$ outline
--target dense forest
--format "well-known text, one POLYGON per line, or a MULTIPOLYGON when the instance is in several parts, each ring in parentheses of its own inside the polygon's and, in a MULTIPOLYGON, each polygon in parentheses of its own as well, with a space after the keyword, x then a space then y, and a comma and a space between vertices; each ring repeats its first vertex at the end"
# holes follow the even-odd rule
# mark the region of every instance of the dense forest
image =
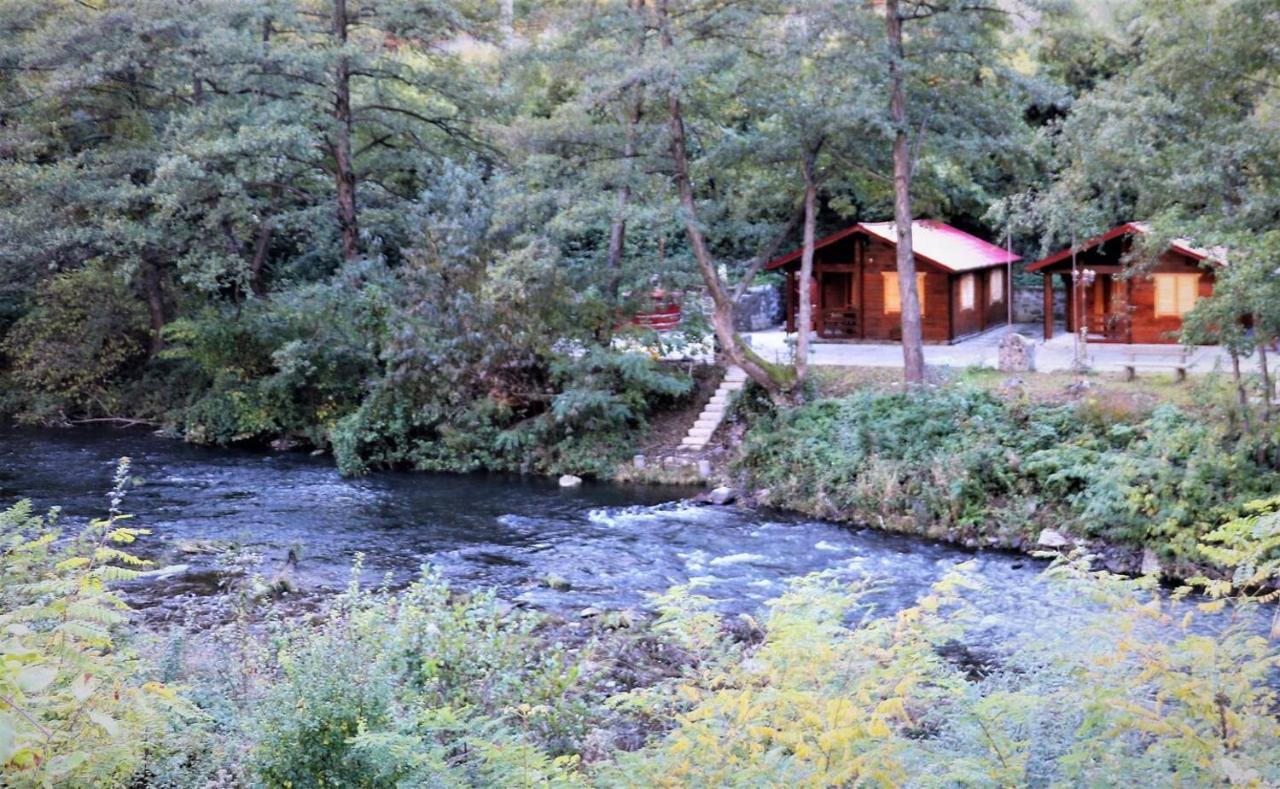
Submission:
MULTIPOLYGON (((708 341, 751 382, 733 406, 716 476, 756 504, 984 549, 1053 550, 1043 582, 1089 602, 1096 627, 974 648, 993 623, 977 609, 978 570, 962 564, 901 611, 875 608, 875 586, 825 574, 796 578, 753 615, 724 616, 691 578, 636 612, 541 613, 424 570, 417 581, 369 590, 357 565, 347 592, 299 606, 284 570, 273 578, 248 549, 220 544, 218 626, 150 628, 130 612, 130 592, 147 579, 149 530, 128 521, 129 460, 120 462, 106 515, 95 521, 0 498, 0 752, 6 784, 39 786, 1274 785, 1280 782, 1276 678, 1280 665, 1280 429, 1271 359, 1280 332, 1280 6, 1273 0, 235 0, 0 0, 0 419, 29 427, 140 426, 195 445, 330 453, 345 480, 386 469, 624 478, 638 474, 646 432, 662 417, 706 402, 709 369, 661 357, 708 341), (1032 259, 1134 220, 1148 223, 1129 271, 1140 274, 1174 238, 1216 254, 1215 285, 1185 316, 1180 342, 1220 345, 1230 366, 1181 385, 1125 384, 1093 374, 1006 380, 978 371, 926 371, 911 226, 916 218, 938 219, 1032 259), (895 221, 903 364, 884 378, 814 369, 808 332, 797 333, 791 360, 766 358, 739 335, 734 317, 754 285, 782 286, 766 262, 797 248, 801 281, 813 270, 817 238, 857 222, 895 221), (660 335, 631 321, 661 293, 683 299, 680 328, 660 335)), ((1018 272, 1010 288, 1039 295, 1040 277, 1018 272)), ((816 309, 807 286, 796 292, 799 325, 816 309)))
MULTIPOLYGON (((1277 244, 1276 17, 1268 2, 1101 4, 694 2, 569 3, 395 2, 6 3, 0 81, 1 410, 33 423, 123 418, 164 425, 194 442, 301 442, 332 449, 348 472, 381 465, 605 472, 619 433, 642 423, 648 409, 687 390, 688 382, 610 350, 620 316, 655 288, 709 293, 706 323, 688 322, 691 335, 705 330, 779 402, 801 396, 803 371, 772 366, 733 340, 733 305, 773 253, 855 220, 931 216, 1034 253, 1138 217, 1154 224, 1154 243, 1176 234, 1231 251, 1231 268, 1188 332, 1220 336, 1241 354, 1280 325, 1271 266, 1277 244), (1221 316, 1253 315, 1249 332, 1221 316)), ((909 352, 908 377, 920 380, 922 360, 909 352)), ((902 300, 910 315, 915 283, 907 277, 902 300)))

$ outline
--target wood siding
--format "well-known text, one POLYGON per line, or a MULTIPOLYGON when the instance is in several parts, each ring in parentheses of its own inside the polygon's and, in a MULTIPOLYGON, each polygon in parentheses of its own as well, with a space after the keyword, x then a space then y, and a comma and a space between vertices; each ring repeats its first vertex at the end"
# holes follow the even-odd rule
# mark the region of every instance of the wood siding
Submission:
POLYGON ((1182 329, 1182 318, 1178 316, 1156 316, 1155 311, 1156 289, 1154 275, 1161 273, 1199 273, 1199 294, 1201 298, 1212 296, 1214 280, 1213 273, 1200 267, 1196 261, 1175 252, 1167 252, 1159 258, 1151 273, 1135 275, 1128 280, 1128 302, 1131 318, 1131 343, 1163 343, 1178 342, 1177 333, 1182 329))
MULTIPOLYGON (((1097 325, 1104 316, 1095 315, 1099 297, 1109 296, 1110 313, 1121 315, 1128 327, 1103 341, 1146 344, 1177 343, 1183 320, 1180 316, 1156 316, 1155 311, 1156 293, 1155 274, 1198 274, 1198 294, 1202 298, 1212 295, 1215 276, 1212 268, 1204 268, 1198 260, 1171 249, 1160 255, 1152 266, 1130 276, 1124 277, 1124 260, 1132 240, 1123 236, 1077 256, 1077 265, 1080 269, 1091 268, 1099 272, 1098 282, 1090 292, 1084 293, 1089 332, 1104 329, 1097 325), (1104 287, 1110 287, 1109 294, 1104 293, 1104 287)), ((1043 269, 1046 283, 1067 290, 1066 324, 1068 332, 1074 331, 1075 295, 1070 287, 1071 265, 1069 260, 1063 260, 1043 269)), ((1051 318, 1045 318, 1045 337, 1051 337, 1051 318)))
MULTIPOLYGON (((851 236, 815 250, 814 267, 814 313, 815 329, 824 336, 823 310, 846 307, 856 313, 857 329, 850 339, 872 341, 897 341, 901 339, 901 313, 885 313, 885 273, 897 276, 896 253, 893 245, 876 238, 851 236)), ((1006 271, 1003 265, 972 272, 974 292, 973 307, 967 310, 960 310, 962 274, 952 274, 926 261, 917 259, 917 272, 924 275, 922 329, 924 342, 945 344, 1005 323, 1010 287, 1006 273, 1002 298, 992 301, 990 282, 992 271, 1006 271)), ((798 263, 787 265, 788 331, 795 331, 795 312, 798 263)), ((841 335, 829 339, 845 339, 841 335)))

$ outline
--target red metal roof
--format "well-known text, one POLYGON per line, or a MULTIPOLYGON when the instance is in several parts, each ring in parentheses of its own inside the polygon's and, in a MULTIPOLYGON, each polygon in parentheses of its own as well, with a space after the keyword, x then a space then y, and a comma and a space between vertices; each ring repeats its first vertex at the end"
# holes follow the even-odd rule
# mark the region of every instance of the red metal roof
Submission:
MULTIPOLYGON (((999 247, 940 221, 928 220, 915 220, 912 224, 912 243, 914 255, 949 272, 955 273, 976 270, 1018 261, 1019 256, 1010 254, 999 247)), ((862 234, 875 237, 896 246, 896 225, 892 222, 860 223, 815 241, 815 249, 821 248, 851 235, 862 234)), ((770 261, 765 268, 775 269, 801 259, 802 248, 770 261)))
MULTIPOLYGON (((1126 222, 1098 236, 1088 239, 1075 248, 1077 252, 1093 248, 1120 236, 1132 234, 1144 234, 1149 232, 1149 226, 1142 222, 1126 222)), ((1192 246, 1187 239, 1175 239, 1170 242, 1170 249, 1200 262, 1215 256, 1207 250, 1192 246)), ((1027 266, 1026 270, 1032 273, 1069 258, 1072 252, 1072 247, 1067 247, 1027 266)))

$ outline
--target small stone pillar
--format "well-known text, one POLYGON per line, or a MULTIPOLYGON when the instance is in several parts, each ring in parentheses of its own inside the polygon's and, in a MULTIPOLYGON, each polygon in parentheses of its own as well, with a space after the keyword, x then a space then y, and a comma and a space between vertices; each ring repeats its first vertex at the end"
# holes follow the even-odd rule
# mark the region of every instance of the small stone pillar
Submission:
POLYGON ((1035 347, 1033 343, 1017 333, 1011 332, 1000 340, 998 348, 998 369, 1003 372, 1029 372, 1035 370, 1035 347))

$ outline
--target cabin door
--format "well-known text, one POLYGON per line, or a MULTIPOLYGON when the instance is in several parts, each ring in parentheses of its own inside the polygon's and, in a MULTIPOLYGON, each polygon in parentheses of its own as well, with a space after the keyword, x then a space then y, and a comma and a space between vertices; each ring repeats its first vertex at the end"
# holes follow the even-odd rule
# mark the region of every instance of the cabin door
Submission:
POLYGON ((851 339, 857 336, 857 318, 855 300, 855 276, 853 271, 824 271, 819 273, 818 328, 819 336, 828 339, 851 339))
POLYGON ((1099 273, 1087 290, 1085 301, 1088 332, 1091 339, 1116 342, 1128 342, 1131 328, 1127 306, 1127 300, 1125 292, 1127 283, 1119 281, 1111 273, 1099 273))

